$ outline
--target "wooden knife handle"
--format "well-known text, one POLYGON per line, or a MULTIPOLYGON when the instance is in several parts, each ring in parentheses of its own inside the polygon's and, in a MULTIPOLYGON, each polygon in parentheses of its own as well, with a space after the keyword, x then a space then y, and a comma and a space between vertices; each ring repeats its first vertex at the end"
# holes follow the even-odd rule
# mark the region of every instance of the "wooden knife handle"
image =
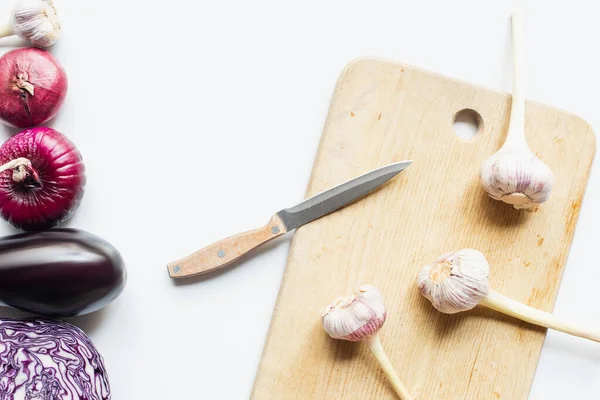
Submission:
POLYGON ((218 269, 225 266, 238 259, 255 248, 265 243, 286 233, 287 232, 282 222, 278 216, 274 215, 266 225, 260 228, 235 235, 222 240, 206 247, 184 258, 167 265, 168 271, 171 278, 182 278, 205 273, 218 269))

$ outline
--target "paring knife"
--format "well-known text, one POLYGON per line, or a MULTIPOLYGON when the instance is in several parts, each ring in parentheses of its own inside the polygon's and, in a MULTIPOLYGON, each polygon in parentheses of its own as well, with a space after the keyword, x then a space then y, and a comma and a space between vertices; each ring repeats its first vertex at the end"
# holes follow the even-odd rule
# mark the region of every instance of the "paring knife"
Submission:
POLYGON ((291 208, 284 209, 276 213, 266 225, 260 228, 229 237, 206 247, 180 260, 167 264, 169 275, 173 278, 182 278, 209 272, 225 266, 238 259, 255 248, 290 231, 337 210, 367 194, 391 179, 410 165, 413 161, 403 161, 390 164, 371 171, 314 196, 291 208))

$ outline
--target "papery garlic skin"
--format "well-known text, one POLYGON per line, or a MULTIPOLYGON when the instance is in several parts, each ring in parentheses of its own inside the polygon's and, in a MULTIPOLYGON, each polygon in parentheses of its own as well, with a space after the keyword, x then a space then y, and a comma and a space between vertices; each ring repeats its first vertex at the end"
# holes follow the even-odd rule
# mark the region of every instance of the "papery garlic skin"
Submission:
POLYGON ((401 400, 414 400, 398 376, 385 352, 379 339, 378 332, 386 320, 386 313, 381 292, 371 285, 362 285, 359 290, 349 297, 337 299, 321 311, 322 321, 324 329, 332 338, 346 340, 354 342, 364 342, 377 360, 401 400))
POLYGON ((444 313, 451 314, 469 310, 478 305, 487 295, 490 289, 489 284, 489 265, 484 255, 479 251, 472 249, 464 249, 456 252, 443 254, 434 264, 423 267, 418 276, 417 282, 420 293, 429 300, 436 309, 444 313))
POLYGON ((513 78, 513 89, 509 124, 506 139, 500 150, 487 159, 481 166, 480 175, 481 184, 491 198, 513 205, 517 209, 531 209, 544 202, 549 198, 554 182, 554 177, 550 168, 539 159, 529 148, 525 134, 525 98, 523 94, 524 79, 523 74, 523 21, 520 13, 513 13, 512 18, 513 78))
POLYGON ((480 173, 481 183, 484 189, 491 198, 513 205, 517 209, 527 209, 544 202, 550 197, 554 181, 554 177, 550 168, 539 159, 528 149, 516 149, 511 148, 500 150, 485 161, 482 165, 480 173))
POLYGON ((61 32, 61 25, 52 0, 19 0, 13 9, 11 22, 14 33, 20 37, 31 42, 34 46, 43 47, 48 47, 53 45, 59 40, 61 32))
POLYGON ((377 333, 384 323, 386 318, 386 312, 381 293, 373 285, 362 285, 356 293, 349 297, 336 299, 321 312, 323 326, 325 330, 332 338, 345 340, 356 342, 369 339, 377 333))

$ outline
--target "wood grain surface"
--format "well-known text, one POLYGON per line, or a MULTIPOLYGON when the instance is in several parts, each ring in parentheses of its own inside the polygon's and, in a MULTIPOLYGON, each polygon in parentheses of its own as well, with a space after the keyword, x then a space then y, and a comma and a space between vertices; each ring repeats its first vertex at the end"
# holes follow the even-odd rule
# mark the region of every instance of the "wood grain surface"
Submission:
POLYGON ((492 287, 503 294, 546 311, 552 310, 570 247, 595 150, 595 136, 587 123, 575 115, 533 102, 526 103, 526 135, 531 148, 555 172, 556 182, 552 197, 535 212, 518 211, 485 195, 478 182, 480 164, 502 145, 509 122, 510 96, 386 60, 360 59, 351 63, 343 72, 337 84, 307 191, 307 197, 369 170, 398 160, 415 159, 409 168, 365 199, 298 229, 293 240, 282 285, 251 397, 256 400, 277 399, 395 399, 395 394, 364 344, 330 340, 321 327, 319 310, 336 297, 350 293, 363 283, 370 283, 382 290, 389 316, 380 333, 381 341, 402 380, 417 399, 521 400, 527 398, 546 331, 482 308, 455 315, 441 315, 418 293, 415 282, 419 268, 445 252, 467 247, 480 249, 490 260, 492 287), (454 116, 463 109, 473 109, 482 117, 478 134, 471 140, 458 139, 453 130, 454 116))
POLYGON ((186 257, 168 264, 167 267, 169 274, 172 278, 185 278, 210 272, 224 267, 244 256, 257 247, 288 232, 278 215, 273 215, 269 222, 262 227, 234 235, 209 245, 186 257))

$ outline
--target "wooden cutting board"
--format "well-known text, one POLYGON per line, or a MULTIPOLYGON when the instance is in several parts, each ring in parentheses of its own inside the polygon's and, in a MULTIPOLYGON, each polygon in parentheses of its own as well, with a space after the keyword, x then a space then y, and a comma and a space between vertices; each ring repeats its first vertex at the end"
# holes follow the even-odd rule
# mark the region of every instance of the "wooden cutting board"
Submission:
POLYGON ((526 106, 526 133, 531 149, 554 170, 556 181, 552 198, 535 212, 522 212, 488 198, 478 184, 480 164, 501 146, 509 122, 510 96, 393 62, 373 59, 360 59, 351 63, 343 72, 337 84, 306 195, 311 196, 376 167, 406 159, 416 160, 410 167, 373 194, 344 209, 305 226, 296 232, 252 395, 255 400, 276 399, 395 399, 395 394, 365 345, 332 340, 323 332, 318 311, 338 296, 350 294, 362 283, 371 283, 383 292, 389 316, 380 333, 381 341, 402 380, 417 399, 522 400, 527 399, 546 331, 482 308, 455 315, 440 314, 418 292, 415 282, 420 267, 435 260, 441 253, 468 247, 480 249, 490 260, 492 287, 513 298, 546 311, 552 310, 570 247, 595 150, 595 136, 587 123, 575 115, 530 101, 526 106), (478 134, 471 140, 458 139, 453 130, 454 116, 463 109, 474 109, 481 118, 478 134))

